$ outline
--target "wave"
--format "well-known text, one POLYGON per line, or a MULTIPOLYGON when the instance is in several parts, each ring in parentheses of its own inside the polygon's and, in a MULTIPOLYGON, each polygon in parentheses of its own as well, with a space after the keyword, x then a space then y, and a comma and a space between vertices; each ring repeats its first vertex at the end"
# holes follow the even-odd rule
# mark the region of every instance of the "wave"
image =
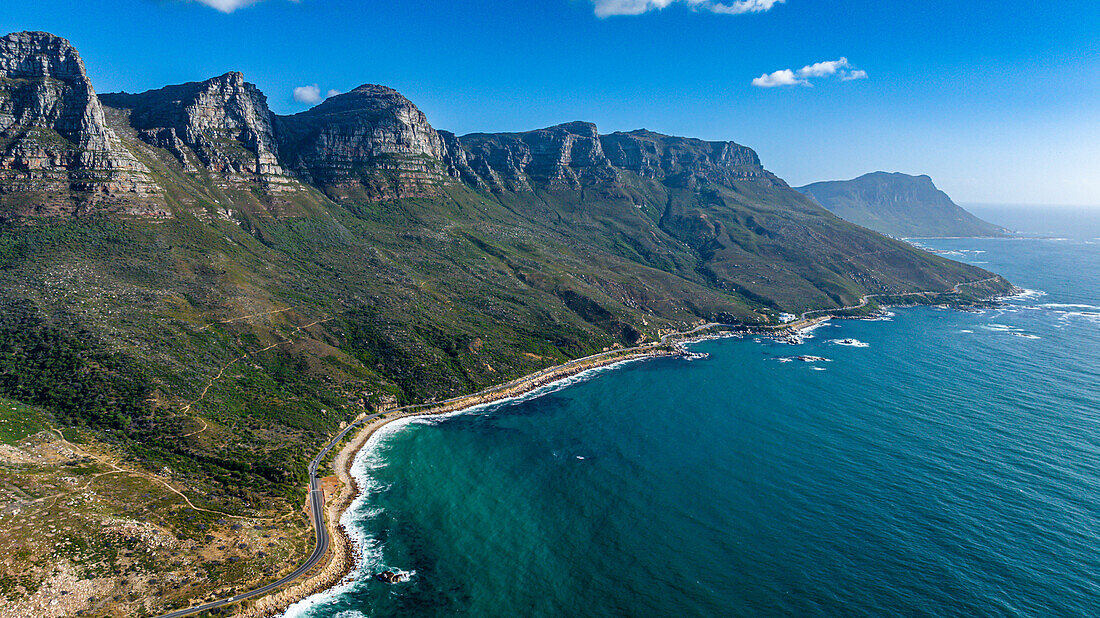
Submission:
POLYGON ((1082 311, 1067 311, 1060 314, 1060 322, 1067 323, 1072 319, 1083 319, 1088 321, 1100 323, 1100 312, 1082 311))
POLYGON ((1019 337, 1029 339, 1040 339, 1040 337, 1036 335, 1028 333, 1017 327, 998 323, 989 323, 981 327, 987 330, 1019 337))
POLYGON ((1004 297, 1003 300, 1009 301, 1028 300, 1033 300, 1048 295, 1044 291, 1032 289, 1022 289, 1021 291, 1015 294, 1004 297))
POLYGON ((1100 311, 1100 306, 1085 304, 1061 303, 1046 303, 1038 306, 1051 309, 1079 309, 1089 311, 1100 311))
POLYGON ((850 347, 865 348, 870 347, 870 344, 851 338, 845 339, 837 339, 829 340, 828 343, 850 347))
MULTIPOLYGON (((451 417, 463 414, 487 413, 513 403, 525 401, 556 392, 576 383, 585 381, 601 373, 644 359, 644 356, 582 371, 572 376, 566 377, 523 394, 440 414, 408 416, 391 421, 377 428, 357 452, 349 471, 359 490, 357 496, 341 516, 340 523, 356 553, 355 564, 349 573, 336 585, 309 596, 291 605, 281 614, 281 618, 305 618, 313 608, 334 603, 342 595, 354 590, 375 573, 388 568, 383 563, 382 543, 355 524, 380 515, 383 511, 376 507, 369 507, 369 495, 388 489, 370 473, 386 465, 384 449, 380 448, 386 440, 410 425, 433 425, 451 417)), ((410 577, 415 576, 415 571, 401 571, 409 573, 410 577)), ((348 616, 363 615, 359 611, 348 616)))

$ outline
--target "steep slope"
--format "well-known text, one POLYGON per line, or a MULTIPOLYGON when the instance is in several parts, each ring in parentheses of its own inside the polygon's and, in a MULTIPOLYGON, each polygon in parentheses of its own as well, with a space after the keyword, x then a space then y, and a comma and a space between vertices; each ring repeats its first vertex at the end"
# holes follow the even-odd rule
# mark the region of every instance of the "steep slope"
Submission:
MULTIPOLYGON (((45 174, 0 177, 0 190, 36 196, 0 225, 0 394, 43 408, 53 422, 105 443, 131 466, 169 478, 196 507, 235 515, 295 517, 303 545, 308 533, 299 509, 306 466, 317 445, 360 411, 466 393, 602 349, 644 341, 708 320, 751 325, 776 324, 781 313, 852 305, 865 293, 943 292, 938 301, 965 303, 1012 287, 984 270, 950 261, 844 222, 765 171, 753 150, 731 142, 709 142, 640 131, 602 135, 589 123, 571 123, 530 132, 458 136, 435 130, 416 106, 390 88, 366 85, 295 116, 272 116, 261 93, 237 74, 142 93, 94 96, 75 50, 48 34, 8 36, 36 43, 3 50, 0 66, 33 67, 38 76, 28 88, 76 97, 72 106, 55 96, 42 112, 12 114, 5 131, 21 144, 42 124, 71 146, 45 174), (141 178, 152 209, 124 208, 110 182, 88 193, 52 179, 80 173, 86 156, 109 178, 141 178), (962 281, 982 281, 958 295, 951 288, 962 281), (38 209, 38 203, 67 204, 66 209, 38 209)), ((170 604, 224 585, 272 577, 295 560, 246 555, 242 562, 180 567, 172 555, 157 556, 158 578, 140 597, 170 604)), ((146 507, 159 526, 212 556, 233 533, 231 520, 192 509, 171 495, 146 507)), ((119 573, 132 567, 104 546, 103 560, 119 573)), ((151 613, 155 608, 133 605, 121 614, 151 613)))
POLYGON ((900 237, 981 237, 1005 235, 1006 229, 979 219, 954 203, 951 198, 937 188, 928 175, 914 176, 901 173, 873 172, 849 181, 830 181, 814 183, 796 189, 813 198, 825 208, 844 219, 882 233, 900 237))
POLYGON ((147 171, 119 142, 117 137, 106 125, 102 108, 75 49, 65 40, 45 33, 25 32, 0 37, 0 219, 26 215, 69 214, 97 205, 108 207, 125 207, 142 214, 159 214, 157 190, 148 177, 147 171))
POLYGON ((192 172, 204 167, 228 182, 256 181, 274 190, 292 183, 278 161, 273 126, 273 115, 267 107, 266 98, 254 85, 245 82, 241 73, 232 72, 206 81, 167 87, 138 94, 117 93, 100 95, 103 105, 129 111, 129 122, 144 143, 170 151, 185 169, 192 172))
POLYGON ((359 198, 375 200, 439 195, 434 186, 444 178, 441 161, 445 151, 440 137, 429 124, 424 114, 402 95, 384 86, 367 84, 339 96, 331 97, 312 109, 293 116, 281 117, 277 120, 280 148, 288 167, 335 199, 359 198))

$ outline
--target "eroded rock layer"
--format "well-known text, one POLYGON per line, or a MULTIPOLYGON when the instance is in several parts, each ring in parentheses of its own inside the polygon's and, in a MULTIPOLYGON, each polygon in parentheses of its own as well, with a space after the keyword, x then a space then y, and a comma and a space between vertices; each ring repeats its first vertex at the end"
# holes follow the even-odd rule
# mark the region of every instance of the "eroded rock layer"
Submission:
POLYGON ((97 204, 108 204, 140 214, 158 214, 163 212, 147 168, 132 155, 106 125, 103 109, 85 72, 84 64, 75 49, 64 39, 43 32, 23 32, 0 37, 0 217, 65 214, 79 212, 97 204))
POLYGON ((273 115, 262 92, 253 84, 245 82, 242 73, 232 72, 204 81, 171 86, 138 94, 106 94, 100 98, 108 106, 129 111, 129 122, 141 140, 152 146, 167 149, 189 172, 205 168, 224 180, 242 182, 255 180, 274 187, 288 184, 287 175, 279 161, 273 125, 273 115))
POLYGON ((339 198, 352 196, 373 199, 386 199, 435 195, 439 184, 448 181, 443 162, 446 150, 442 139, 419 109, 401 94, 387 87, 368 84, 329 99, 309 110, 292 116, 278 117, 276 123, 280 152, 286 165, 304 180, 321 188, 332 197, 339 198))

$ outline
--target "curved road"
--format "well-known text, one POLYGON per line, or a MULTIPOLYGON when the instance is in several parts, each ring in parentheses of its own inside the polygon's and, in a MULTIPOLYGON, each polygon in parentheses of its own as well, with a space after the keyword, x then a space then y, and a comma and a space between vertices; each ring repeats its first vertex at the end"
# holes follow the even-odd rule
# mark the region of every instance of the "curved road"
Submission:
MULTIPOLYGON (((275 582, 240 594, 164 614, 157 618, 179 618, 222 607, 267 594, 299 578, 319 563, 324 557, 330 547, 330 538, 324 519, 324 496, 317 477, 317 468, 328 453, 352 430, 381 416, 380 412, 359 419, 347 426, 323 448, 311 462, 309 468, 310 502, 316 541, 316 545, 310 557, 292 572, 275 582)), ((388 413, 450 404, 467 398, 480 396, 511 387, 519 382, 537 378, 565 366, 571 366, 610 355, 632 352, 659 345, 655 342, 631 348, 612 350, 569 361, 563 364, 548 368, 516 380, 489 388, 472 395, 463 395, 440 401, 408 405, 387 410, 388 413)), ((670 333, 661 338, 660 344, 665 343, 670 336, 691 334, 719 324, 710 323, 702 325, 684 333, 670 333)))
MULTIPOLYGON (((353 429, 382 415, 382 413, 376 413, 357 420, 346 427, 323 448, 311 462, 309 468, 310 500, 313 523, 315 530, 316 544, 311 556, 294 571, 277 581, 241 594, 164 614, 157 618, 179 618, 222 607, 244 600, 267 594, 300 577, 319 563, 324 557, 330 545, 330 538, 324 519, 324 494, 317 477, 317 468, 328 453, 353 429)), ((489 388, 472 395, 464 395, 440 401, 409 405, 388 410, 389 413, 419 408, 446 405, 466 398, 480 396, 511 387, 519 382, 537 378, 565 366, 570 366, 614 354, 628 353, 666 344, 668 339, 675 336, 686 336, 723 324, 715 323, 706 323, 688 331, 666 334, 658 341, 630 348, 612 350, 569 361, 563 364, 548 368, 516 380, 489 388)), ((799 316, 801 321, 813 313, 861 308, 872 298, 882 296, 900 296, 930 294, 938 292, 917 292, 906 294, 877 294, 864 296, 856 306, 808 311, 799 316)), ((998 278, 994 277, 989 279, 959 283, 953 289, 956 293, 962 285, 974 284, 998 278)), ((789 323, 770 327, 773 328, 791 327, 789 323)))
POLYGON ((312 461, 309 467, 310 505, 315 533, 315 547, 310 557, 294 571, 277 581, 259 588, 237 595, 164 614, 158 618, 178 618, 229 605, 247 599, 267 594, 300 577, 319 563, 325 557, 330 545, 330 538, 324 519, 324 492, 319 486, 317 469, 321 462, 334 446, 340 442, 351 430, 362 424, 378 417, 382 413, 377 413, 358 420, 350 424, 328 443, 312 461))

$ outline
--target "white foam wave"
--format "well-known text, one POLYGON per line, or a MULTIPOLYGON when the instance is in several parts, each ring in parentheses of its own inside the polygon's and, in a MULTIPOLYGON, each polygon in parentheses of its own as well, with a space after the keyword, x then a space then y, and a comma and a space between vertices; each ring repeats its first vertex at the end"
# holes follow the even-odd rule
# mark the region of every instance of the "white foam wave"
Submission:
MULTIPOLYGON (((336 585, 299 601, 286 609, 281 618, 303 618, 309 615, 314 607, 333 603, 341 595, 355 589, 373 573, 382 570, 382 543, 366 533, 354 523, 382 514, 382 509, 368 506, 369 497, 374 493, 388 489, 372 475, 371 471, 385 467, 385 451, 382 447, 386 440, 409 425, 430 425, 460 414, 484 413, 508 404, 533 399, 562 389, 595 376, 641 359, 630 359, 616 363, 583 371, 520 395, 441 414, 413 416, 396 419, 376 429, 357 453, 350 467, 350 473, 359 488, 359 493, 348 509, 342 515, 340 520, 354 551, 358 550, 356 564, 348 575, 336 585)), ((416 571, 408 571, 411 579, 416 571)))
POLYGON ((862 348, 866 348, 870 346, 870 344, 855 339, 849 338, 847 339, 837 339, 829 340, 828 343, 845 346, 852 347, 862 348))
POLYGON ((1067 323, 1072 319, 1082 319, 1093 322, 1100 323, 1100 312, 1078 311, 1070 311, 1060 314, 1060 322, 1067 323))
POLYGON ((1013 295, 1007 296, 1003 299, 1007 301, 1032 300, 1048 295, 1045 291, 1030 289, 1022 289, 1021 291, 1013 295))
POLYGON ((1078 309, 1088 311, 1100 311, 1100 306, 1085 304, 1061 303, 1046 303, 1040 305, 1040 307, 1054 309, 1078 309))

